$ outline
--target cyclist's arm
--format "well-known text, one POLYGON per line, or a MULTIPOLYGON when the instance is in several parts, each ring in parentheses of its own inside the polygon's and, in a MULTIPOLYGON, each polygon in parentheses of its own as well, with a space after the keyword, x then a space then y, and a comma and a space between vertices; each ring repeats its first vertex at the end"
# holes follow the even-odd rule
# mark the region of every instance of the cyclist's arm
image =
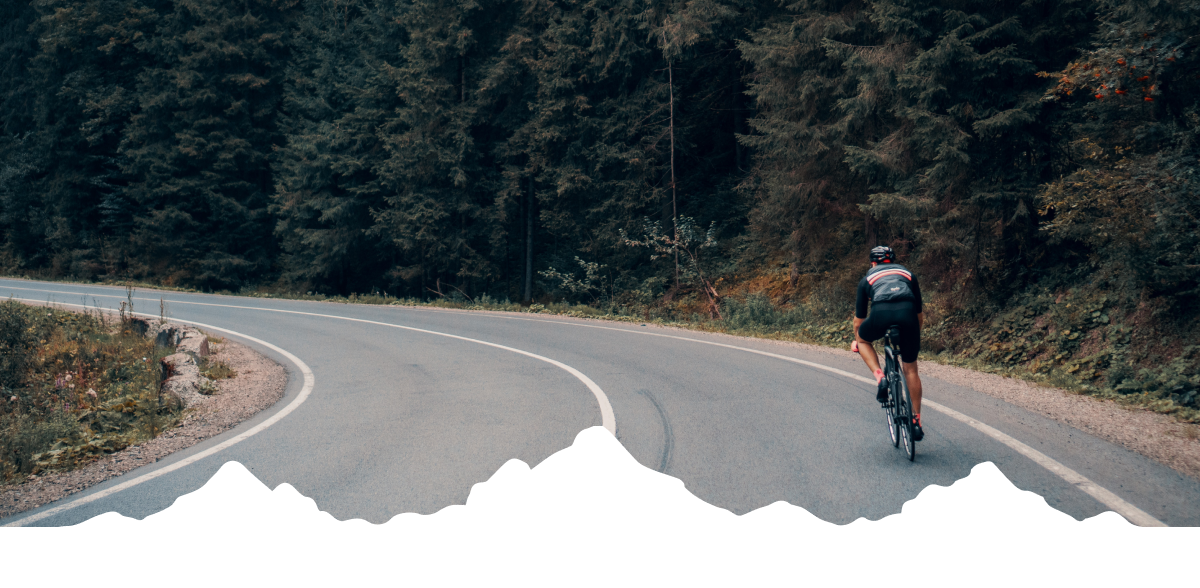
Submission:
POLYGON ((915 310, 917 311, 919 318, 923 311, 923 301, 919 284, 919 283, 915 275, 910 281, 910 287, 915 298, 915 310))
POLYGON ((854 337, 858 340, 860 340, 858 333, 860 326, 868 315, 868 309, 870 298, 870 287, 865 277, 859 283, 856 294, 856 304, 855 313, 852 324, 854 337))
POLYGON ((871 300, 871 290, 870 285, 865 277, 861 279, 856 291, 855 320, 854 327, 856 332, 859 324, 868 317, 869 303, 871 300))
POLYGON ((923 309, 923 302, 918 280, 914 275, 910 283, 910 285, 915 297, 915 309, 917 312, 918 329, 922 329, 924 316, 923 309))

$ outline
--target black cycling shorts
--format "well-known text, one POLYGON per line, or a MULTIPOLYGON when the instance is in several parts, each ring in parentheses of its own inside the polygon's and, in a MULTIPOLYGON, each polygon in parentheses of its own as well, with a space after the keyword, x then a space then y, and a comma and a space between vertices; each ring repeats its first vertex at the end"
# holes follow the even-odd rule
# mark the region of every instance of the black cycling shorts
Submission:
POLYGON ((906 363, 916 363, 920 347, 920 330, 914 305, 910 302, 872 304, 869 315, 859 327, 859 336, 866 341, 874 341, 882 338, 890 325, 898 325, 900 329, 899 345, 901 350, 901 360, 906 363))

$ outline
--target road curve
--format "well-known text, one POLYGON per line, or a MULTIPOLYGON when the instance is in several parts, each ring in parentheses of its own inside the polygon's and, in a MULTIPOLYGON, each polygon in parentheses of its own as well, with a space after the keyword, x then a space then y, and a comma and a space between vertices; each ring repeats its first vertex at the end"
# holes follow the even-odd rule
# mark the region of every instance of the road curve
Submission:
MULTIPOLYGON (((135 292, 136 310, 156 311, 161 296, 174 320, 202 323, 242 334, 236 338, 288 367, 290 379, 285 398, 275 407, 220 436, 53 504, 0 521, 0 525, 68 526, 112 510, 138 519, 168 507, 179 496, 201 487, 225 461, 238 460, 270 487, 287 482, 339 519, 361 518, 379 524, 403 512, 430 513, 465 501, 472 484, 486 480, 509 458, 533 465, 570 444, 581 428, 610 424, 620 441, 641 464, 677 477, 700 499, 741 514, 783 499, 836 524, 891 515, 929 484, 949 485, 983 461, 993 461, 1018 487, 1038 493, 1052 506, 1080 519, 1113 509, 1113 500, 1169 526, 1200 526, 1200 483, 1132 452, 994 398, 925 375, 926 397, 946 410, 924 412, 927 434, 911 464, 887 440, 883 416, 860 362, 849 353, 809 351, 772 342, 710 334, 543 316, 306 302, 142 290, 135 292), (315 382, 305 400, 296 404, 306 379, 298 366, 307 364, 315 382), (117 491, 113 488, 151 472, 157 477, 117 491)), ((123 288, 0 279, 0 296, 113 308, 125 297, 123 288)))

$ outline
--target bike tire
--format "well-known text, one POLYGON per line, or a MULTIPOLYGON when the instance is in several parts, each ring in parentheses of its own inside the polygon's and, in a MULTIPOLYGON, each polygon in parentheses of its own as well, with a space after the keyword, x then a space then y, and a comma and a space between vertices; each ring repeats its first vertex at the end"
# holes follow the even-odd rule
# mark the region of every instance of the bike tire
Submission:
POLYGON ((900 441, 900 427, 897 410, 897 398, 895 384, 895 372, 893 363, 889 355, 887 359, 887 368, 884 376, 888 378, 889 393, 890 397, 884 406, 891 442, 894 448, 899 447, 900 441))
POLYGON ((890 437, 893 447, 899 447, 899 427, 895 415, 894 404, 890 403, 884 407, 885 416, 887 423, 890 437))
POLYGON ((911 399, 908 392, 907 386, 902 377, 899 382, 900 392, 899 396, 900 400, 901 414, 900 420, 901 426, 901 435, 907 458, 911 461, 915 460, 914 418, 913 417, 911 399))

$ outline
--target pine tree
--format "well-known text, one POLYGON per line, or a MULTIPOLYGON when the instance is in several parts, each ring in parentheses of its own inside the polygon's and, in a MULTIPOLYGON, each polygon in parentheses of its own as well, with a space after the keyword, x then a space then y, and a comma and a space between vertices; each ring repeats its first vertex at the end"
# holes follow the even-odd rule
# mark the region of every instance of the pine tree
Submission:
POLYGON ((749 215, 749 231, 768 263, 790 263, 794 274, 818 272, 846 257, 865 240, 873 241, 876 236, 871 225, 856 209, 866 201, 866 182, 851 171, 845 163, 845 148, 866 136, 887 137, 887 106, 891 98, 887 67, 893 67, 905 57, 892 47, 884 45, 860 2, 794 2, 785 13, 773 17, 738 47, 752 67, 747 90, 759 112, 750 122, 751 131, 740 138, 753 151, 755 163, 743 186, 756 202, 749 215), (880 66, 880 79, 865 86, 843 66, 847 57, 856 55, 861 60, 870 59, 880 66), (865 100, 851 107, 849 101, 866 89, 865 100))
POLYGON ((375 170, 387 158, 378 129, 398 103, 384 65, 397 60, 399 29, 390 3, 362 3, 345 0, 306 0, 292 39, 292 56, 286 76, 286 92, 280 124, 287 140, 274 157, 276 234, 283 250, 284 278, 304 289, 333 290, 344 294, 388 285, 382 275, 391 262, 391 241, 378 234, 366 235, 375 222, 370 211, 384 208, 384 193, 375 170))
POLYGON ((27 63, 29 89, 21 105, 13 105, 30 126, 20 144, 31 173, 20 190, 24 195, 20 244, 17 255, 27 267, 49 269, 52 275, 86 277, 120 272, 120 242, 127 237, 123 222, 129 218, 116 209, 125 185, 118 148, 123 127, 129 119, 134 105, 130 96, 142 59, 134 44, 153 28, 155 11, 138 0, 38 0, 30 4, 39 17, 29 30, 38 37, 39 47, 27 63))
POLYGON ((28 62, 37 51, 37 37, 29 28, 39 16, 33 5, 27 2, 7 2, 0 5, 0 133, 6 137, 21 134, 32 129, 33 123, 31 119, 32 103, 36 98, 28 69, 28 62))
MULTIPOLYGON (((993 295, 1002 296, 1031 276, 1023 273, 1037 248, 1034 194, 1050 172, 1045 155, 1055 141, 1042 122, 1041 82, 1034 74, 1046 58, 1031 51, 1045 41, 1044 28, 1079 16, 1072 3, 973 2, 968 4, 899 0, 880 0, 866 4, 829 5, 812 2, 800 17, 765 29, 745 50, 752 61, 768 66, 758 73, 786 78, 788 63, 824 64, 804 68, 793 95, 772 77, 753 87, 764 113, 755 126, 762 136, 747 139, 761 148, 760 166, 751 186, 768 195, 751 218, 766 219, 767 236, 786 233, 775 218, 802 219, 793 225, 793 242, 829 240, 843 244, 833 257, 848 259, 870 242, 888 242, 915 255, 909 259, 948 287, 968 277, 993 295), (849 224, 856 207, 864 213, 863 224, 849 224)), ((828 266, 829 260, 817 258, 812 267, 828 266)))
POLYGON ((1113 289, 1135 300, 1146 294, 1165 296, 1174 307, 1173 318, 1183 320, 1195 315, 1192 303, 1200 288, 1196 270, 1200 263, 1200 135, 1200 57, 1193 48, 1200 36, 1200 4, 1194 0, 1117 2, 1106 0, 1097 3, 1100 25, 1091 48, 1076 59, 1040 75, 1053 81, 1045 100, 1055 110, 1064 145, 1057 160, 1060 177, 1046 185, 1040 196, 1044 228, 1052 245, 1049 261, 1055 265, 1099 267, 1112 278, 1113 289))
POLYGON ((131 245, 136 253, 136 274, 159 277, 167 283, 185 283, 207 288, 238 288, 270 273, 274 250, 271 234, 273 222, 267 211, 272 183, 268 158, 277 138, 275 119, 282 90, 281 80, 287 57, 284 22, 291 5, 264 0, 233 2, 226 0, 199 0, 175 3, 173 12, 164 15, 155 35, 139 44, 153 62, 138 75, 137 110, 125 132, 120 149, 127 159, 124 171, 133 177, 127 191, 138 211, 131 245))
POLYGON ((38 16, 31 4, 20 2, 10 2, 0 5, 0 105, 0 271, 12 272, 20 268, 39 245, 37 234, 26 220, 28 214, 35 205, 29 183, 30 177, 36 170, 37 163, 30 153, 30 135, 35 129, 34 116, 37 94, 35 85, 27 66, 29 61, 37 50, 36 35, 28 29, 38 16))
POLYGON ((488 161, 487 145, 490 134, 490 99, 484 79, 507 32, 507 17, 500 2, 414 0, 402 6, 397 17, 405 39, 396 62, 384 66, 400 104, 388 116, 380 130, 388 157, 375 168, 385 195, 385 205, 374 212, 376 223, 368 234, 391 242, 396 249, 395 263, 387 275, 400 286, 425 294, 447 295, 452 289, 440 285, 449 284, 462 291, 481 291, 497 276, 491 250, 497 229, 493 187, 497 170, 488 161))

